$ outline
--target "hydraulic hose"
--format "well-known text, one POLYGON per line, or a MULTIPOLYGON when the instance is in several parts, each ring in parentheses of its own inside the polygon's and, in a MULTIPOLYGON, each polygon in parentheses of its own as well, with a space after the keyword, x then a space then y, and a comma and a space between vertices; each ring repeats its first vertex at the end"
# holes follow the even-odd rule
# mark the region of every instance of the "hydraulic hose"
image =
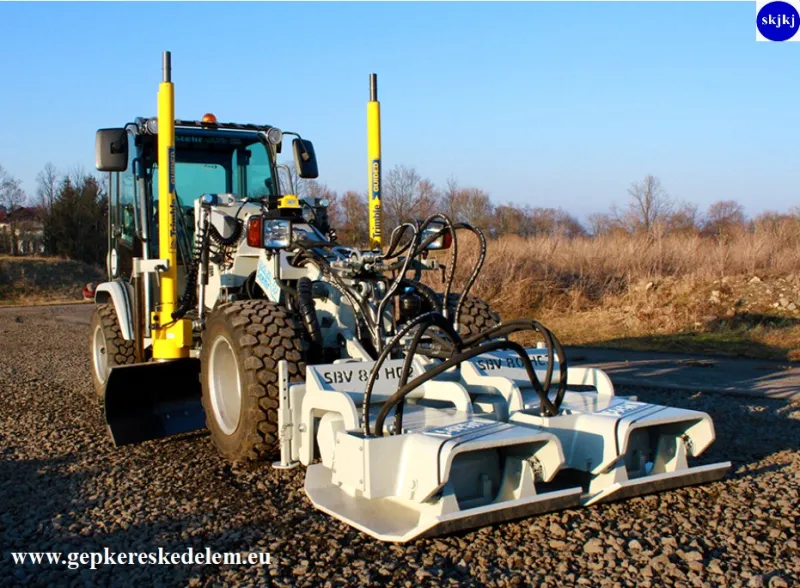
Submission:
POLYGON ((322 347, 323 340, 321 331, 316 312, 312 291, 312 281, 307 277, 303 276, 297 280, 297 293, 298 307, 302 320, 311 340, 312 344, 318 348, 322 347))
MULTIPOLYGON (((422 224, 419 229, 419 235, 423 234, 424 229, 432 222, 437 219, 441 219, 446 225, 452 237, 449 265, 446 280, 445 288, 443 293, 444 301, 442 312, 450 320, 447 303, 455 275, 455 267, 457 262, 458 252, 457 240, 451 219, 445 215, 440 213, 436 213, 428 217, 422 224)), ((421 253, 427 246, 435 240, 433 236, 413 250, 410 256, 415 257, 421 253)), ((445 231, 436 232, 443 235, 445 231)))
POLYGON ((427 371, 400 388, 388 399, 383 404, 376 419, 375 432, 376 436, 382 436, 382 430, 386 417, 391 409, 407 396, 413 390, 451 368, 479 355, 496 350, 510 350, 515 351, 521 360, 528 376, 541 402, 543 416, 553 416, 557 414, 560 406, 552 403, 542 389, 529 358, 522 345, 509 341, 492 341, 460 353, 427 371))
POLYGON ((488 329, 482 333, 465 340, 464 344, 468 347, 478 344, 483 340, 493 337, 502 337, 525 330, 534 330, 540 333, 544 339, 548 352, 548 360, 545 378, 544 389, 545 393, 549 393, 552 378, 553 366, 553 350, 559 359, 559 386, 556 396, 556 402, 559 407, 566 391, 568 366, 565 352, 561 343, 553 333, 537 321, 530 319, 518 319, 507 323, 502 323, 488 329))
POLYGON ((177 320, 181 318, 197 304, 197 286, 199 270, 204 257, 204 252, 208 252, 210 233, 208 229, 210 222, 206 214, 205 222, 200 223, 195 240, 195 250, 186 272, 186 282, 183 296, 181 298, 179 306, 171 315, 172 320, 177 320))
POLYGON ((478 237, 480 244, 480 249, 478 261, 462 291, 458 301, 453 319, 454 324, 458 325, 463 305, 470 290, 474 284, 485 262, 487 247, 485 235, 480 230, 468 223, 463 222, 456 225, 456 229, 463 228, 471 231, 478 237))
MULTIPOLYGON (((456 349, 460 352, 462 347, 460 337, 450 322, 442 315, 437 313, 433 316, 433 320, 421 326, 415 334, 410 345, 407 350, 406 355, 402 369, 398 387, 402 387, 406 385, 411 371, 412 362, 418 346, 425 332, 432 327, 438 327, 442 329, 451 341, 456 342, 456 349)), ((395 412, 395 420, 394 429, 397 433, 402 431, 403 412, 405 403, 402 399, 397 406, 395 412)))
POLYGON ((384 260, 388 260, 396 258, 406 251, 412 246, 414 240, 410 240, 397 251, 395 251, 405 231, 408 227, 417 228, 411 223, 404 223, 397 226, 393 231, 390 238, 390 243, 386 253, 383 257, 384 260))
POLYGON ((326 259, 313 251, 313 248, 307 247, 299 241, 294 243, 295 247, 301 250, 301 252, 307 256, 308 263, 313 264, 322 274, 331 278, 331 285, 335 286, 350 303, 355 315, 356 329, 356 336, 362 342, 363 336, 359 314, 360 313, 367 323, 367 327, 372 331, 372 327, 369 316, 365 313, 363 307, 358 299, 340 279, 332 269, 326 259))
POLYGON ((362 406, 362 429, 365 436, 370 436, 369 417, 369 407, 373 388, 381 367, 388 357, 392 350, 405 335, 412 329, 418 325, 426 323, 434 324, 434 322, 443 329, 449 329, 453 342, 457 349, 461 349, 462 341, 460 336, 454 331, 450 325, 444 326, 447 322, 441 314, 437 312, 428 312, 417 317, 410 321, 393 337, 380 354, 371 372, 365 389, 364 400, 362 406))
POLYGON ((237 218, 235 226, 231 235, 227 237, 223 237, 216 227, 211 223, 209 232, 212 240, 219 246, 228 247, 235 245, 241 239, 244 229, 244 221, 237 218))
MULTIPOLYGON (((396 292, 401 284, 411 262, 413 256, 407 256, 399 273, 377 305, 376 346, 379 353, 383 348, 383 313, 387 303, 396 292)), ((419 233, 414 225, 405 222, 402 226, 409 226, 413 232, 411 242, 416 243, 419 238, 419 233)))
MULTIPOLYGON (((465 301, 479 274, 485 262, 487 250, 486 238, 482 231, 470 224, 465 222, 459 222, 454 225, 454 230, 466 229, 472 232, 478 237, 480 244, 479 258, 464 287, 460 295, 457 303, 453 320, 454 324, 458 325, 465 301)), ((423 249, 450 229, 444 228, 428 238, 420 247, 423 249)), ((442 305, 437 302, 434 304, 431 299, 428 292, 423 293, 423 289, 419 289, 420 294, 422 295, 432 308, 442 309, 442 305)), ((443 304, 447 306, 449 301, 445 299, 443 304)), ((415 285, 407 281, 406 281, 407 285, 415 285)), ((453 237, 455 239, 455 233, 453 237)))
POLYGON ((428 304, 430 309, 437 312, 441 312, 442 308, 442 304, 441 303, 432 290, 417 282, 415 282, 405 279, 399 284, 403 287, 412 287, 428 304))

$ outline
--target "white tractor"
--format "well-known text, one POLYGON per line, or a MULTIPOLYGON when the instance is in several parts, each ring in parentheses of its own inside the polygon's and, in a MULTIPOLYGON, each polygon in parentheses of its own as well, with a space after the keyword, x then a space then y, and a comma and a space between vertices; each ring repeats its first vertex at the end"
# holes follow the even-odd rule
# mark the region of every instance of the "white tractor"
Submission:
POLYGON ((98 130, 96 148, 97 169, 109 173, 110 195, 108 281, 98 286, 90 339, 95 381, 113 443, 124 445, 205 428, 222 456, 233 461, 277 459, 275 467, 307 466, 306 492, 314 506, 378 538, 399 541, 722 478, 731 463, 691 466, 689 462, 714 442, 714 425, 705 413, 653 405, 615 396, 610 379, 598 369, 568 367, 562 346, 550 331, 534 320, 500 321, 485 303, 469 295, 485 258, 486 242, 479 229, 440 215, 399 225, 381 246, 379 105, 374 75, 368 109, 371 250, 338 245, 322 200, 303 201, 281 188, 275 159, 290 134, 297 173, 303 179, 319 175, 312 143, 271 126, 221 123, 208 113, 201 121, 174 120, 170 56, 165 52, 157 118, 139 118, 122 128, 98 130), (451 292, 460 231, 474 232, 481 242, 481 258, 460 293, 451 292), (524 329, 538 332, 542 341, 536 349, 524 349, 508 337, 524 329), (439 294, 421 282, 423 272, 446 270, 445 289, 439 294), (446 265, 428 254, 449 249, 446 265))

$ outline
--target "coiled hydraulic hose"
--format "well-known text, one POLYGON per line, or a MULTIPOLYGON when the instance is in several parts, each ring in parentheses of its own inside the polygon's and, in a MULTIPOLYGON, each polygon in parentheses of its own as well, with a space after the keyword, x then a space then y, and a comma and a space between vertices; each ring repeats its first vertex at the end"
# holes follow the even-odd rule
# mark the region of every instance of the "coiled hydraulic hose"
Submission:
POLYGON ((208 249, 210 244, 209 240, 211 232, 207 229, 210 222, 206 216, 206 221, 201 223, 195 236, 195 250, 186 272, 186 282, 183 296, 181 298, 179 306, 171 315, 172 320, 177 320, 185 316, 187 312, 196 306, 198 302, 197 297, 197 284, 200 267, 204 254, 208 249))
MULTIPOLYGON (((332 284, 340 290, 340 291, 350 303, 354 313, 359 312, 366 322, 372 337, 374 332, 374 326, 371 321, 371 317, 366 312, 361 302, 356 295, 352 293, 345 283, 344 284, 325 258, 314 251, 314 247, 319 246, 317 242, 311 242, 307 244, 299 240, 293 242, 294 249, 298 249, 307 256, 308 262, 313 264, 322 274, 328 277, 332 280, 332 284)), ((363 340, 363 336, 359 317, 356 313, 356 335, 359 340, 363 340)))
POLYGON ((233 231, 229 237, 223 237, 214 224, 210 224, 210 229, 209 231, 211 239, 218 245, 224 247, 229 247, 237 244, 243 235, 244 229, 244 220, 236 218, 233 231))
POLYGON ((419 282, 415 282, 405 279, 400 282, 401 287, 412 287, 426 302, 431 310, 441 312, 442 308, 442 305, 438 298, 432 290, 427 287, 422 286, 419 282))
POLYGON ((304 276, 298 279, 297 284, 297 293, 298 309, 305 327, 309 335, 312 344, 318 348, 322 346, 323 340, 321 331, 316 312, 312 291, 312 283, 310 279, 304 276))
MULTIPOLYGON (((419 229, 420 236, 427 226, 436 219, 440 219, 444 222, 452 237, 452 242, 450 250, 450 255, 449 264, 443 296, 444 300, 442 311, 446 318, 450 318, 447 303, 455 275, 455 270, 458 254, 458 247, 452 220, 447 216, 439 212, 428 217, 422 224, 419 229)), ((423 245, 422 243, 408 255, 415 257, 425 250, 426 247, 436 239, 428 238, 423 245)), ((437 232, 443 235, 445 230, 437 232)))
MULTIPOLYGON (((485 262, 487 250, 486 238, 481 230, 466 222, 459 222, 454 225, 450 225, 443 228, 430 236, 408 255, 415 256, 425 249, 437 239, 448 232, 451 233, 453 242, 452 247, 454 251, 457 251, 457 231, 461 229, 465 229, 470 231, 478 237, 480 245, 478 260, 465 285, 459 297, 453 318, 454 324, 458 325, 463 307, 469 293, 482 269, 485 262)), ((448 307, 449 289, 446 287, 444 302, 444 308, 448 307)), ((449 285, 452 283, 453 274, 451 273, 449 285)), ((454 267, 455 261, 451 256, 451 263, 454 267)), ((438 304, 432 308, 442 308, 438 304)), ((394 241, 394 232, 392 236, 392 241, 394 241)), ((397 253, 398 256, 402 251, 397 253)), ((409 245, 408 243, 404 251, 409 245)), ((426 300, 430 301, 426 296, 426 300)))

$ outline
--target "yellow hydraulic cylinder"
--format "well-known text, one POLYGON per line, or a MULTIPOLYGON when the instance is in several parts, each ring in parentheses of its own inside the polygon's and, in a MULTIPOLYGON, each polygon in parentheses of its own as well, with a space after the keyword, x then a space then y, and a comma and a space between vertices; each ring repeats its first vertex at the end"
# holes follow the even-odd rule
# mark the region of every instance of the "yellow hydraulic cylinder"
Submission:
POLYGON ((383 217, 381 193, 381 145, 380 122, 380 104, 377 97, 377 74, 370 74, 370 100, 367 105, 367 130, 369 177, 369 236, 371 249, 382 249, 383 225, 383 217))
POLYGON ((169 51, 163 54, 163 80, 159 87, 158 96, 158 192, 159 196, 158 209, 158 223, 159 257, 168 261, 168 269, 160 274, 160 304, 152 316, 153 328, 153 359, 174 359, 188 357, 192 342, 191 321, 184 319, 172 320, 172 314, 177 308, 178 295, 177 272, 177 238, 176 219, 174 207, 175 191, 175 144, 174 87, 171 81, 171 60, 169 51))

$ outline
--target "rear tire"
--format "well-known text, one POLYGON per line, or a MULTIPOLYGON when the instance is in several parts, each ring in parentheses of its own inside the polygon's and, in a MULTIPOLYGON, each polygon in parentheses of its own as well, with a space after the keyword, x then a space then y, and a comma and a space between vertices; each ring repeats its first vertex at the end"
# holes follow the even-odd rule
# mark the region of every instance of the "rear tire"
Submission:
MULTIPOLYGON (((468 295, 464 301, 459 319, 459 333, 465 338, 479 334, 491 327, 500 324, 501 320, 500 316, 497 312, 492 311, 488 303, 481 299, 468 295)), ((448 315, 454 318, 460 294, 456 293, 450 293, 448 303, 448 315)), ((441 303, 444 295, 439 294, 438 297, 441 303)))
POLYGON ((209 317, 203 336, 201 360, 202 401, 206 416, 206 422, 213 442, 221 455, 232 461, 249 461, 265 459, 279 452, 278 424, 278 361, 284 358, 287 362, 290 382, 300 381, 304 378, 306 343, 302 337, 302 327, 286 309, 268 300, 243 300, 220 306, 209 317))
MULTIPOLYGON (((467 295, 462 306, 459 322, 459 334, 464 338, 476 335, 495 325, 500 324, 501 318, 499 314, 491 310, 489 304, 481 299, 467 295)), ((424 284, 414 282, 414 287, 418 289, 423 297, 423 313, 433 310, 429 301, 433 296, 438 302, 443 307, 443 294, 437 293, 431 288, 424 284)), ((448 316, 452 319, 455 315, 460 293, 451 293, 448 298, 448 316)))
POLYGON ((104 396, 105 383, 112 367, 119 365, 135 364, 134 342, 125 340, 122 336, 117 316, 113 304, 97 304, 91 318, 90 327, 90 345, 93 379, 97 396, 101 401, 104 396))

